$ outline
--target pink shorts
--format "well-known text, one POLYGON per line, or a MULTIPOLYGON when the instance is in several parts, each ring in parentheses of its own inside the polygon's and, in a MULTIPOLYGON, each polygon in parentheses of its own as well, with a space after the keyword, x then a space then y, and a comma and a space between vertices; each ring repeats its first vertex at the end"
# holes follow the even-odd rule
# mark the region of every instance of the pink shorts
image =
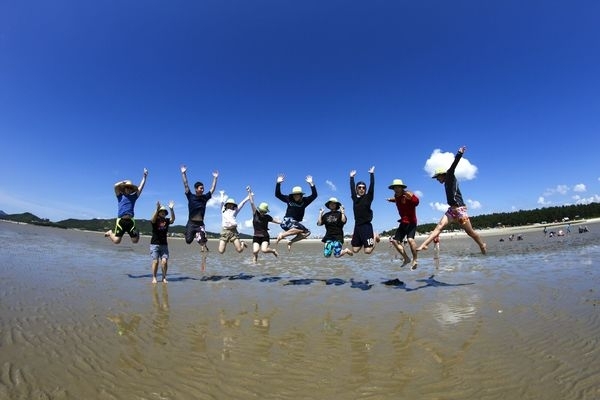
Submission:
POLYGON ((462 225, 469 221, 469 217, 467 213, 467 207, 465 206, 461 206, 463 207, 459 207, 453 208, 454 207, 449 207, 445 214, 451 221, 456 220, 462 225))

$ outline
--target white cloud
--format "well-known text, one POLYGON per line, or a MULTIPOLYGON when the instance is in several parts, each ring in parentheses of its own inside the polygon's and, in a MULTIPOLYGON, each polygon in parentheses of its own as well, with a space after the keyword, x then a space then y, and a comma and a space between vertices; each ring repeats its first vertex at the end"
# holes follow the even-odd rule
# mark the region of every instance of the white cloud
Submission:
POLYGON ((551 196, 557 193, 560 194, 564 195, 568 192, 569 188, 567 185, 558 185, 554 188, 549 188, 544 191, 543 196, 551 196))
POLYGON ((475 200, 467 200, 467 202, 469 205, 469 207, 467 208, 474 209, 481 209, 482 206, 480 202, 475 200))
MULTIPOLYGON (((446 169, 449 168, 454 160, 455 153, 447 152, 442 153, 440 149, 435 149, 426 162, 424 168, 428 175, 431 177, 437 168, 442 168, 446 169)), ((463 156, 458 165, 455 171, 455 176, 459 179, 471 180, 475 178, 478 168, 474 165, 470 163, 468 159, 463 156)))
POLYGON ((545 197, 541 196, 540 196, 537 201, 538 204, 544 206, 546 206, 552 204, 551 202, 546 200, 545 197))
POLYGON ((444 203, 435 202, 433 203, 429 203, 430 207, 438 211, 444 211, 444 212, 448 209, 448 205, 444 203))
POLYGON ((600 202, 600 195, 593 195, 593 196, 582 198, 578 196, 573 196, 573 200, 574 199, 576 204, 588 204, 596 202, 600 202))
POLYGON ((581 183, 580 184, 576 184, 573 188, 573 191, 576 192, 586 192, 586 188, 585 184, 581 183))
POLYGON ((336 186, 332 181, 328 180, 325 181, 326 184, 330 189, 331 190, 335 192, 336 190, 337 192, 337 188, 336 186))

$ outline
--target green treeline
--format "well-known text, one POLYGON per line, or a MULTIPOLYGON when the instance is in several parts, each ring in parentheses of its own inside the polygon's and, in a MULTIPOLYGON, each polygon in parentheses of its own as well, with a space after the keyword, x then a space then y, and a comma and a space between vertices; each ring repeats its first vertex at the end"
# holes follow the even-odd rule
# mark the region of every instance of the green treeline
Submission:
MULTIPOLYGON (((506 227, 517 226, 522 226, 545 223, 555 223, 562 222, 566 217, 570 221, 595 218, 600 218, 600 203, 593 203, 585 205, 573 205, 552 207, 530 210, 521 210, 513 212, 497 213, 470 217, 474 229, 487 229, 502 226, 506 227)), ((93 219, 89 220, 69 219, 56 222, 52 222, 47 219, 42 219, 30 213, 12 214, 6 214, 0 211, 0 219, 39 225, 70 229, 76 229, 103 232, 114 228, 116 219, 93 219)), ((151 224, 149 220, 136 219, 136 224, 140 232, 145 235, 151 235, 151 224)), ((185 225, 172 225, 169 230, 170 234, 183 235, 185 231, 185 225)), ((422 233, 429 232, 435 228, 435 223, 419 224, 417 232, 422 233)), ((392 229, 379 233, 383 236, 390 236, 394 234, 397 227, 396 225, 392 229)), ((219 238, 219 233, 207 232, 208 238, 219 238)), ((458 227, 451 224, 446 228, 451 229, 458 227)), ((242 234, 240 236, 244 238, 251 236, 242 234)))
MULTIPOLYGON (((507 213, 495 213, 470 217, 473 228, 477 230, 486 229, 502 226, 506 227, 517 226, 522 226, 545 223, 557 223, 563 221, 566 217, 570 221, 595 218, 600 218, 600 203, 592 203, 585 205, 575 205, 551 207, 531 210, 523 210, 507 213)), ((426 224, 419 224, 418 229, 418 233, 424 233, 432 231, 435 227, 437 223, 430 223, 426 224)), ((381 232, 382 236, 389 236, 393 235, 397 227, 385 232, 381 232)), ((457 228, 456 224, 452 224, 447 227, 448 229, 457 228)), ((439 214, 441 219, 442 213, 439 214)))

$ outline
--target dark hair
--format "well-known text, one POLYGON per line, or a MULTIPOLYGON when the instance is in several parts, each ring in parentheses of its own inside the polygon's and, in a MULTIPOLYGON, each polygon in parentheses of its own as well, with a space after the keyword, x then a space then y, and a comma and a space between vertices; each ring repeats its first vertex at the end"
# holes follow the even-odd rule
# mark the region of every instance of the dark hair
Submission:
POLYGON ((366 183, 363 181, 359 181, 356 185, 357 187, 363 185, 361 186, 365 186, 366 189, 366 183))
POLYGON ((202 182, 198 181, 194 184, 194 188, 196 189, 200 186, 204 186, 204 184, 202 182))

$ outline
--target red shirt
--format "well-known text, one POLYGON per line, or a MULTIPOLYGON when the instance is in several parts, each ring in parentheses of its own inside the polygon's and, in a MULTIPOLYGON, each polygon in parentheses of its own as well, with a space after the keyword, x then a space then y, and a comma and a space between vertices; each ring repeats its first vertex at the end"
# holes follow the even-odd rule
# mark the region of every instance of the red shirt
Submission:
POLYGON ((417 207, 419 203, 419 199, 414 193, 411 198, 407 199, 404 195, 399 196, 395 196, 395 201, 398 211, 400 215, 400 223, 417 223, 416 207, 417 207))

